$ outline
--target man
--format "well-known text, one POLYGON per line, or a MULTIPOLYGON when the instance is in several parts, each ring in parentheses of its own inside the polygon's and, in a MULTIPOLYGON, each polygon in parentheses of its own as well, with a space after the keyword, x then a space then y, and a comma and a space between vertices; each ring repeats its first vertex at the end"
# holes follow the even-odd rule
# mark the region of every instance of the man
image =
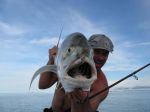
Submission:
MULTIPOLYGON (((65 92, 61 85, 62 84, 57 85, 52 103, 52 108, 50 109, 45 110, 45 112, 65 112, 69 107, 70 109, 71 107, 71 112, 95 112, 102 101, 107 97, 108 93, 108 91, 106 91, 103 93, 89 100, 88 97, 89 97, 102 90, 107 87, 108 87, 107 79, 106 79, 105 75, 101 69, 107 60, 109 53, 113 51, 113 47, 114 47, 112 42, 107 36, 99 34, 93 34, 89 39, 89 43, 93 49, 94 53, 94 55, 93 57, 97 71, 97 78, 92 85, 90 91, 88 92, 80 90, 80 88, 75 89, 73 92, 65 94, 65 92)), ((45 89, 50 87, 58 80, 57 75, 52 75, 54 74, 50 72, 46 72, 42 74, 41 74, 39 82, 39 88, 41 89, 45 89)), ((57 47, 53 47, 53 48, 49 50, 49 59, 48 64, 54 64, 54 58, 57 52, 57 47)), ((69 112, 70 112, 70 110, 68 111, 69 112)))

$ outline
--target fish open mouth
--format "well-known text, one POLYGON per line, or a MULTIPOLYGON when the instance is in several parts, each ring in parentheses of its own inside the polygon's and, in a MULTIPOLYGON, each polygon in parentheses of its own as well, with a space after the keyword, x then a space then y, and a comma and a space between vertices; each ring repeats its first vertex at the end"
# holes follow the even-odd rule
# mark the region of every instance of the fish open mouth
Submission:
POLYGON ((70 68, 67 73, 68 73, 69 76, 73 78, 78 77, 85 77, 89 79, 92 77, 92 68, 89 63, 85 62, 79 65, 75 65, 75 66, 70 68))

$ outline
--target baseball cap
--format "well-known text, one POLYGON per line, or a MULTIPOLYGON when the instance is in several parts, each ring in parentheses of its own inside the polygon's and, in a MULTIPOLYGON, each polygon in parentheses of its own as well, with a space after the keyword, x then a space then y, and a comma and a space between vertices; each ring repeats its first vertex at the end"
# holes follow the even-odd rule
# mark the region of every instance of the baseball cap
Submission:
POLYGON ((108 52, 112 52, 114 47, 114 46, 112 42, 106 35, 102 34, 93 34, 89 39, 88 41, 90 45, 93 49, 104 49, 110 51, 108 52))

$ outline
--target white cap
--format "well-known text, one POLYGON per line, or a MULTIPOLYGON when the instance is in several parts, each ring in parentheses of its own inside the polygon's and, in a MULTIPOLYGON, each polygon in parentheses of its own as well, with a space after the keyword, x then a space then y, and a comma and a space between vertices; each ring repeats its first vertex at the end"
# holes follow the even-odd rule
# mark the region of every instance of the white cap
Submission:
POLYGON ((108 52, 112 52, 114 47, 112 41, 106 36, 102 34, 94 34, 88 39, 90 40, 88 40, 90 45, 91 45, 92 48, 99 49, 104 49, 110 51, 108 52))

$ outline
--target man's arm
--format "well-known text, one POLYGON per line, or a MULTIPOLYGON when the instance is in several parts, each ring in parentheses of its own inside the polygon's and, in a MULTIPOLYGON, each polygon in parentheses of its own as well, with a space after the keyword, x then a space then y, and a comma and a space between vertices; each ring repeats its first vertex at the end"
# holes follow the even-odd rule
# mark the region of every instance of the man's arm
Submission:
MULTIPOLYGON (((58 79, 56 74, 51 72, 45 72, 40 75, 39 84, 39 89, 45 89, 51 87, 58 79)), ((57 52, 57 47, 53 47, 52 49, 49 49, 49 60, 47 64, 48 65, 53 65, 54 63, 54 58, 57 52)))

